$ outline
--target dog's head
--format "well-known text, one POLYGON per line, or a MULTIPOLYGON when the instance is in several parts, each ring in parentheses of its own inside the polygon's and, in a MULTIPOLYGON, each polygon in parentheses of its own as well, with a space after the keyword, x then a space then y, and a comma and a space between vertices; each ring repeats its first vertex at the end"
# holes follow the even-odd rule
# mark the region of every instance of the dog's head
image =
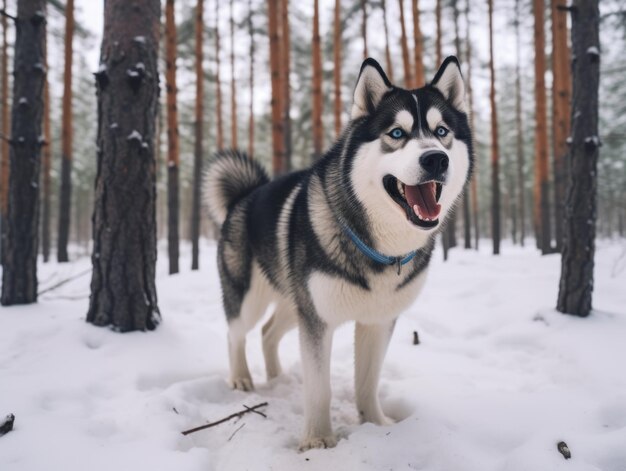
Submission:
POLYGON ((377 225, 401 226, 403 232, 433 233, 442 223, 461 194, 471 174, 473 157, 471 133, 468 120, 469 108, 466 99, 465 87, 457 59, 449 56, 443 63, 431 83, 417 90, 407 90, 391 84, 379 64, 374 59, 368 59, 363 63, 355 90, 351 115, 352 123, 351 140, 356 146, 351 167, 351 182, 355 193, 371 220, 377 225))

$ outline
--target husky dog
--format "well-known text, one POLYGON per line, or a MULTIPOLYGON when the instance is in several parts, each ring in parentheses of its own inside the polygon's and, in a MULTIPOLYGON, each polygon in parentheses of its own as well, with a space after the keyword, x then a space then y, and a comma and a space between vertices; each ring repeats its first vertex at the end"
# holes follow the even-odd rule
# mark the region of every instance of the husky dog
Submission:
POLYGON ((335 446, 330 417, 330 354, 334 328, 347 321, 355 321, 355 394, 360 421, 381 424, 392 423, 383 412, 376 392, 382 364, 397 316, 413 302, 423 286, 436 235, 462 193, 472 171, 473 155, 465 88, 457 59, 451 56, 444 61, 431 84, 412 91, 392 85, 378 63, 372 59, 364 60, 355 89, 350 121, 333 147, 310 168, 270 180, 260 164, 235 151, 219 153, 211 162, 205 176, 204 193, 211 218, 221 228, 218 250, 218 264, 229 331, 228 340, 232 387, 246 391, 254 388, 245 355, 246 336, 272 304, 274 312, 262 329, 262 342, 268 380, 282 373, 277 350, 284 333, 299 326, 304 388, 304 430, 300 450, 335 446))

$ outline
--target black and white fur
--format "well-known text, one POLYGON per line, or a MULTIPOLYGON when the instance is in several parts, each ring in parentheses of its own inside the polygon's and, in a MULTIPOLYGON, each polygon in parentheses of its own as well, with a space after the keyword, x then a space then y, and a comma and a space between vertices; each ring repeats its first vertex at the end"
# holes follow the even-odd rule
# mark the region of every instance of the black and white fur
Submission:
POLYGON ((207 170, 204 191, 211 218, 221 229, 218 252, 218 263, 229 330, 228 339, 232 387, 247 391, 254 387, 245 357, 246 336, 272 304, 276 308, 262 330, 263 349, 268 380, 282 373, 277 348, 285 332, 299 326, 305 397, 305 424, 300 450, 336 445, 330 421, 330 354, 334 329, 345 321, 355 321, 355 388, 357 408, 362 422, 391 423, 380 407, 377 391, 381 367, 397 316, 413 302, 423 287, 435 237, 468 182, 472 170, 473 154, 464 84, 456 58, 450 57, 444 62, 431 84, 416 90, 406 90, 392 85, 377 62, 368 58, 363 64, 355 90, 350 122, 332 148, 311 168, 270 180, 259 164, 236 152, 219 153, 207 170), (419 158, 433 149, 444 153, 449 160, 446 171, 439 175, 441 212, 437 221, 420 221, 394 201, 382 182, 387 175, 412 186, 429 178, 419 158), (416 249, 417 255, 398 273, 397 267, 377 263, 363 253, 347 235, 344 226, 349 227, 364 243, 382 254, 399 257, 416 249), (407 134, 401 141, 390 137, 389 131, 399 127, 407 134), (444 138, 434 134, 439 125, 450 131, 444 138))

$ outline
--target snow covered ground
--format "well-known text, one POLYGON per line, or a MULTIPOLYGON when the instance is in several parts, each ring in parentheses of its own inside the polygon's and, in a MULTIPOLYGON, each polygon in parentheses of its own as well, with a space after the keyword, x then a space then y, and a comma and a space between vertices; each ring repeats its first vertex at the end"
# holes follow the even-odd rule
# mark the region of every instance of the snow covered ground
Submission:
MULTIPOLYGON (((88 274, 42 296, 34 306, 0 308, 0 416, 15 413, 15 430, 0 438, 0 471, 77 470, 299 470, 554 471, 626 471, 626 242, 600 243, 596 255, 594 314, 585 320, 554 312, 561 258, 556 255, 540 257, 535 250, 505 246, 501 257, 490 256, 487 240, 481 253, 455 249, 446 264, 437 252, 424 293, 397 324, 382 375, 380 392, 384 411, 399 422, 389 428, 358 424, 353 398, 352 326, 343 326, 335 337, 332 371, 332 419, 340 440, 336 449, 296 452, 302 420, 302 382, 296 332, 289 333, 280 348, 286 374, 269 384, 265 382, 258 327, 248 342, 248 357, 257 388, 254 393, 233 392, 227 385, 226 327, 221 306, 214 245, 205 243, 201 272, 190 272, 188 259, 182 260, 183 274, 167 276, 164 256, 159 261, 158 279, 159 301, 164 321, 156 332, 120 334, 85 324, 89 279, 88 274), (179 432, 267 400, 267 420, 255 413, 185 437, 179 432), (557 442, 566 441, 573 457, 566 461, 557 450, 557 442), (421 345, 412 345, 414 329, 419 332, 421 345)), ((90 267, 88 258, 64 265, 40 265, 41 289, 90 267)))

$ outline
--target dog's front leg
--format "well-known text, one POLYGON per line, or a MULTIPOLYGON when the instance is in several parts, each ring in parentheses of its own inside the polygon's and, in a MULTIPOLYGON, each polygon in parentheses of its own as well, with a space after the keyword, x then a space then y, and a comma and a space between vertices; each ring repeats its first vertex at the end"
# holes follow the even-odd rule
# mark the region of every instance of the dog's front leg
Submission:
POLYGON ((355 386, 356 402, 361 422, 370 422, 380 425, 388 425, 394 422, 384 415, 378 397, 378 384, 382 365, 385 355, 395 324, 395 319, 391 322, 380 324, 366 325, 357 322, 355 328, 355 386))
POLYGON ((336 446, 336 439, 333 434, 331 425, 330 412, 331 391, 330 384, 330 358, 332 343, 333 328, 322 322, 309 323, 300 319, 300 342, 304 384, 304 407, 305 423, 304 436, 300 443, 299 450, 303 451, 313 448, 327 448, 336 446))

